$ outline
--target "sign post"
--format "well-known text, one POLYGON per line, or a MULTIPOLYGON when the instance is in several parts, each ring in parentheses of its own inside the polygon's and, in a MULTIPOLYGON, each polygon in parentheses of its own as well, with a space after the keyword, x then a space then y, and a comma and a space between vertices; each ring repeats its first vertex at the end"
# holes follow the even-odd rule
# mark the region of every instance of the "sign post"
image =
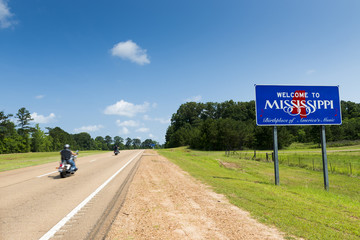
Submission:
POLYGON ((274 126, 273 133, 274 133, 273 136, 274 142, 273 140, 274 146, 274 163, 275 181, 275 185, 279 185, 279 169, 278 152, 278 148, 277 131, 277 126, 274 126))
POLYGON ((326 148, 326 140, 325 131, 325 127, 323 124, 321 127, 321 141, 322 153, 323 167, 324 185, 325 190, 328 191, 329 189, 328 171, 327 157, 326 148))
POLYGON ((327 191, 329 188, 328 171, 326 151, 325 125, 342 125, 340 100, 339 93, 339 86, 306 86, 284 85, 255 85, 256 105, 256 124, 259 126, 274 126, 274 160, 275 184, 279 185, 278 153, 277 126, 312 125, 317 125, 321 126, 321 138, 324 178, 324 186, 327 191))

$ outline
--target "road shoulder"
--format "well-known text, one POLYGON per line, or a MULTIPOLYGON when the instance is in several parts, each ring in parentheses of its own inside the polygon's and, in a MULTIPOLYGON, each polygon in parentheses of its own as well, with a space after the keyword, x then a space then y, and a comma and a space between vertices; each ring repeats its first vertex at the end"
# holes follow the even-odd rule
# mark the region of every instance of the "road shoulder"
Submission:
POLYGON ((283 239, 284 234, 280 233, 277 229, 269 227, 258 222, 250 217, 249 213, 240 209, 229 203, 227 199, 222 195, 216 194, 207 186, 198 181, 182 170, 177 166, 158 154, 154 151, 149 150, 144 153, 138 170, 132 182, 123 206, 115 220, 108 234, 106 239, 221 239, 283 239))

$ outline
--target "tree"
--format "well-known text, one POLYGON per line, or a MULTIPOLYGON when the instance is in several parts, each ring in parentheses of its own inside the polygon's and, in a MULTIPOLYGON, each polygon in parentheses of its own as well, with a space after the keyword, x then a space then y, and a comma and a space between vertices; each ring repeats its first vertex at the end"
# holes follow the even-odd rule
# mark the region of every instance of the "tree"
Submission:
POLYGON ((123 138, 119 136, 115 136, 114 139, 114 145, 117 145, 121 151, 122 148, 123 150, 124 148, 124 140, 123 138))
POLYGON ((106 143, 104 138, 100 136, 97 136, 95 139, 95 145, 97 150, 109 150, 106 143))
POLYGON ((33 130, 34 129, 30 127, 30 121, 34 120, 33 119, 31 116, 30 112, 25 108, 24 107, 20 109, 19 109, 17 114, 16 115, 17 120, 19 124, 18 123, 19 129, 19 134, 23 136, 24 136, 33 130))
POLYGON ((48 128, 47 127, 49 136, 51 136, 52 140, 52 149, 53 151, 57 151, 62 150, 65 144, 69 144, 71 147, 72 148, 77 148, 75 140, 74 141, 73 136, 62 129, 58 127, 54 127, 56 128, 48 128))
POLYGON ((154 147, 159 147, 159 143, 155 141, 154 141, 151 139, 147 139, 141 143, 141 148, 144 149, 150 149, 154 148, 152 147, 154 144, 154 147))
POLYGON ((126 137, 126 141, 125 146, 127 149, 131 149, 132 143, 132 139, 128 137, 127 139, 126 137))
POLYGON ((132 144, 134 149, 139 149, 141 145, 141 140, 137 138, 136 138, 132 140, 132 144))
POLYGON ((0 113, 0 139, 4 138, 5 136, 10 135, 15 131, 15 127, 14 123, 10 121, 10 117, 14 116, 12 114, 8 114, 6 115, 2 110, 0 113))
POLYGON ((19 135, 22 137, 21 142, 22 150, 21 148, 20 152, 29 152, 31 149, 30 135, 29 135, 32 130, 33 132, 33 128, 30 125, 30 121, 32 121, 31 115, 29 111, 25 108, 24 107, 20 109, 19 109, 17 115, 16 113, 17 122, 19 123, 18 126, 19 127, 18 130, 19 135))
POLYGON ((39 124, 36 124, 36 125, 32 134, 31 143, 31 151, 34 152, 40 152, 45 151, 45 147, 44 145, 45 141, 45 137, 46 137, 44 132, 40 129, 39 124))
POLYGON ((112 136, 107 135, 106 137, 105 135, 105 142, 107 146, 108 150, 112 150, 113 147, 112 146, 113 141, 111 137, 112 136))
POLYGON ((93 139, 91 137, 89 133, 83 132, 82 133, 74 134, 73 137, 76 143, 77 148, 78 148, 81 150, 90 150, 95 148, 95 144, 93 139))

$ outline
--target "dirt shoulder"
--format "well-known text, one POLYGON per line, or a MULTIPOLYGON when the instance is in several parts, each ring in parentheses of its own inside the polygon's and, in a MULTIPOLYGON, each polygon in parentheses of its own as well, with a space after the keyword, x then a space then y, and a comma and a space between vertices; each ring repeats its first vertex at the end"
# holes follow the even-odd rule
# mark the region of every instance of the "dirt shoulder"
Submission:
POLYGON ((249 213, 242 210, 230 204, 224 196, 215 193, 207 186, 201 183, 182 170, 176 165, 159 155, 154 151, 149 150, 144 153, 142 161, 130 187, 124 204, 112 226, 106 239, 283 239, 284 234, 280 233, 277 229, 269 227, 259 223, 250 217, 249 213))

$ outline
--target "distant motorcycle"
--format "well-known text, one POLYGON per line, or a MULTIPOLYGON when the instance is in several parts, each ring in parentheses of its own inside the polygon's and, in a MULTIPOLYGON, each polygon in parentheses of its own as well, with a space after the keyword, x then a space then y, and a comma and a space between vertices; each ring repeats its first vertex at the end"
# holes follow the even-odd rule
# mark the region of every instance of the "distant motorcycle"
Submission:
POLYGON ((114 154, 117 155, 119 154, 119 150, 117 148, 115 151, 114 149, 114 154))
MULTIPOLYGON (((76 173, 75 172, 75 170, 71 169, 71 165, 67 160, 63 160, 60 162, 60 166, 58 167, 57 168, 61 178, 66 178, 68 175, 76 173)), ((76 156, 72 155, 71 158, 72 161, 73 159, 74 163, 77 157, 77 155, 76 156)), ((77 149, 76 154, 78 154, 79 151, 77 149)))

